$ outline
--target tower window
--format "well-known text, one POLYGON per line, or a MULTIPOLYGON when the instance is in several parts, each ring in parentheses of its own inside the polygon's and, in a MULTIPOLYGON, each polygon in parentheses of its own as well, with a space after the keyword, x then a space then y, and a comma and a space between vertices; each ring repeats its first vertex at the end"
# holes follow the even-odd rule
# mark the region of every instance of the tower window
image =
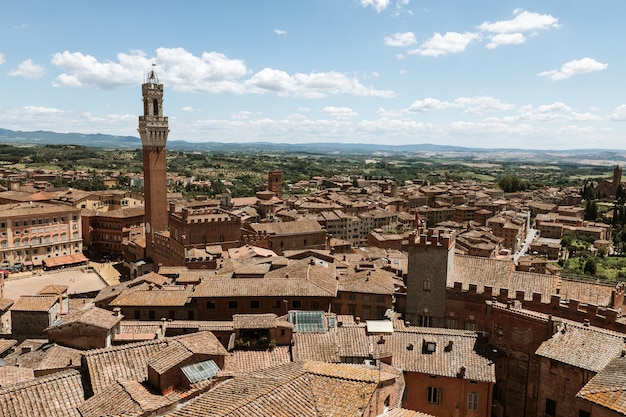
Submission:
POLYGON ((153 102, 153 114, 154 116, 158 116, 159 114, 159 104, 157 99, 154 99, 153 102))

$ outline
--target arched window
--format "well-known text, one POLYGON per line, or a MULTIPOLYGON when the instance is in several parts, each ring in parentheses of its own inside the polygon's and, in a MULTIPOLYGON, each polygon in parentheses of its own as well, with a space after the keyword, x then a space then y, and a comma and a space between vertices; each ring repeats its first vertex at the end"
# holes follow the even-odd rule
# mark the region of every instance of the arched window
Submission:
POLYGON ((157 99, 154 99, 153 102, 153 115, 155 116, 159 116, 159 104, 157 99))

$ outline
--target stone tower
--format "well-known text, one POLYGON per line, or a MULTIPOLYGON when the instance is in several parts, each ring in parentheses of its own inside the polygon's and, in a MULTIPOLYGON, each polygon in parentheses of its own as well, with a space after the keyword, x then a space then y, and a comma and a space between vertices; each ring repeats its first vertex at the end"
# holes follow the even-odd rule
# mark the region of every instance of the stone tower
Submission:
POLYGON ((446 307, 446 294, 447 282, 454 268, 455 239, 453 235, 441 233, 441 231, 422 230, 418 238, 414 233, 409 236, 407 283, 407 293, 405 319, 413 325, 429 327, 444 327, 444 318, 446 307))
POLYGON ((282 198, 282 171, 269 171, 268 174, 268 190, 273 192, 278 198, 282 198))
POLYGON ((146 249, 148 258, 153 256, 154 233, 168 230, 167 203, 166 165, 166 153, 165 149, 169 130, 167 117, 163 117, 163 85, 159 81, 155 71, 151 71, 146 78, 146 82, 142 84, 143 110, 143 116, 139 117, 139 132, 142 142, 143 160, 145 212, 146 249))
POLYGON ((616 195, 617 191, 618 188, 621 183, 622 172, 622 168, 618 165, 614 168, 613 175, 613 179, 612 186, 613 190, 612 191, 613 195, 616 195))

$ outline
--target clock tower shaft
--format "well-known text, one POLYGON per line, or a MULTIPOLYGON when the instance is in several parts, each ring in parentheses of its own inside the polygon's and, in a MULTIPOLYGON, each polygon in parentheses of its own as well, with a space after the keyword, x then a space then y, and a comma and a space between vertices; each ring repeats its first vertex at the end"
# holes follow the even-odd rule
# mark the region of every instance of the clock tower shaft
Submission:
POLYGON ((168 230, 167 205, 166 159, 165 147, 169 131, 168 118, 163 116, 163 84, 160 84, 155 72, 151 71, 146 78, 146 82, 142 84, 143 110, 143 116, 139 116, 139 132, 142 142, 144 181, 146 248, 148 257, 153 257, 154 233, 168 230))

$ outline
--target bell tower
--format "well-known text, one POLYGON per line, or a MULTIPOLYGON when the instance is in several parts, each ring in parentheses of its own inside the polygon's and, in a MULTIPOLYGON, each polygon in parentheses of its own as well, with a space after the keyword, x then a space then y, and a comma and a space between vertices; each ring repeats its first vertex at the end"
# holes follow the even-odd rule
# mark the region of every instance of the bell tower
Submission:
POLYGON ((163 84, 160 84, 156 74, 153 69, 147 76, 145 81, 142 85, 143 115, 139 117, 139 133, 142 141, 144 182, 145 218, 146 246, 147 256, 153 257, 154 233, 168 230, 167 205, 166 160, 166 153, 165 149, 169 130, 167 117, 163 117, 163 84))

